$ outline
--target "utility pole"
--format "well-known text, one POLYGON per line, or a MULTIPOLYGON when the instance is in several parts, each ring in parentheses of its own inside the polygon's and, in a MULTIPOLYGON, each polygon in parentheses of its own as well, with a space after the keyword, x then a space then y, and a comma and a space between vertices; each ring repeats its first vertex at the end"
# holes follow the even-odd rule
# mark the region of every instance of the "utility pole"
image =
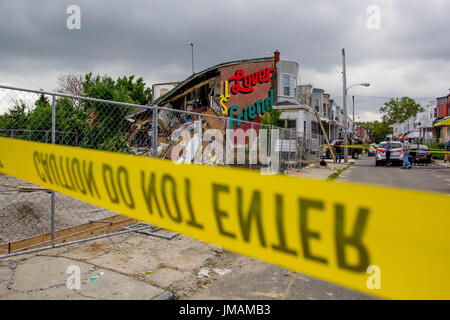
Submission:
POLYGON ((194 74, 194 50, 193 52, 194 44, 192 43, 190 43, 191 48, 192 64, 192 74, 194 74))
POLYGON ((352 119, 353 118, 352 130, 353 134, 356 134, 355 129, 355 115, 354 110, 355 112, 354 105, 354 95, 352 95, 352 103, 353 115, 352 119))
POLYGON ((343 73, 343 101, 344 121, 344 129, 345 134, 343 135, 344 141, 344 163, 348 163, 348 141, 347 137, 348 133, 348 129, 347 108, 347 101, 346 76, 345 55, 345 50, 343 47, 342 52, 342 63, 343 73))

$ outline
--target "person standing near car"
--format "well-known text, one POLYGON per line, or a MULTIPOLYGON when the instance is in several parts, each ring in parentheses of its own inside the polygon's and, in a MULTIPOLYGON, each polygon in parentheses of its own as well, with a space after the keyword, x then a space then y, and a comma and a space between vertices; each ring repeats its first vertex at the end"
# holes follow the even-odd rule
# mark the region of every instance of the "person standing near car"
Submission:
POLYGON ((390 161, 391 149, 391 144, 390 139, 388 136, 386 139, 385 153, 386 155, 386 166, 389 167, 390 167, 391 163, 390 161))
POLYGON ((335 147, 336 161, 337 163, 341 163, 342 157, 342 149, 341 144, 342 146, 342 142, 338 141, 335 143, 335 147))
MULTIPOLYGON (((447 167, 450 167, 450 153, 446 153, 444 157, 444 162, 445 162, 447 167)), ((445 147, 445 151, 448 152, 450 152, 450 139, 448 140, 447 141, 445 147)))
POLYGON ((408 169, 412 168, 411 164, 409 161, 409 151, 410 147, 409 146, 408 137, 405 135, 403 138, 404 143, 403 144, 404 157, 403 158, 403 164, 402 169, 408 169))

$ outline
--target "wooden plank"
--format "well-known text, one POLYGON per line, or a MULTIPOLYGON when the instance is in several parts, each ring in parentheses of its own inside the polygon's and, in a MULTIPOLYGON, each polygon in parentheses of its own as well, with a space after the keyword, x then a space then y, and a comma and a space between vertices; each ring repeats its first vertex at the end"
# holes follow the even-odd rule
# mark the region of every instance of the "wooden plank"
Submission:
MULTIPOLYGON (((122 221, 117 222, 111 225, 105 225, 92 228, 76 233, 63 236, 65 237, 55 238, 55 243, 57 244, 69 242, 82 239, 89 238, 118 231, 120 231, 122 228, 130 225, 136 223, 136 221, 132 219, 127 218, 122 221)), ((51 241, 45 241, 47 242, 37 243, 31 246, 24 248, 16 249, 18 248, 11 248, 12 252, 14 251, 27 250, 51 245, 51 241)))
POLYGON ((336 159, 330 143, 327 136, 324 128, 320 119, 320 117, 316 109, 314 108, 312 109, 314 110, 321 129, 328 145, 330 146, 330 152, 335 163, 336 163, 336 159))
MULTIPOLYGON (((39 235, 11 242, 11 246, 15 246, 17 248, 30 246, 36 243, 40 243, 51 240, 51 233, 47 233, 39 235)), ((92 227, 92 223, 87 223, 78 225, 62 229, 55 231, 55 238, 62 237, 65 235, 73 234, 92 227)), ((124 218, 123 216, 119 215, 115 215, 110 217, 98 220, 101 221, 109 221, 114 222, 124 218)), ((8 248, 8 243, 0 245, 0 248, 8 248)))
POLYGON ((18 192, 25 192, 42 191, 50 191, 49 189, 40 187, 28 186, 14 186, 10 185, 0 184, 0 186, 6 187, 8 188, 17 189, 18 192))
MULTIPOLYGON (((136 221, 132 219, 119 215, 114 215, 94 222, 90 222, 83 224, 55 231, 55 243, 62 243, 81 239, 108 233, 120 230, 123 227, 136 223, 136 221), (110 224, 104 222, 112 222, 110 224)), ((47 233, 36 236, 15 241, 10 243, 10 249, 12 252, 36 248, 49 245, 51 244, 51 233, 47 233)), ((8 251, 8 243, 0 245, 0 250, 7 253, 8 251)))

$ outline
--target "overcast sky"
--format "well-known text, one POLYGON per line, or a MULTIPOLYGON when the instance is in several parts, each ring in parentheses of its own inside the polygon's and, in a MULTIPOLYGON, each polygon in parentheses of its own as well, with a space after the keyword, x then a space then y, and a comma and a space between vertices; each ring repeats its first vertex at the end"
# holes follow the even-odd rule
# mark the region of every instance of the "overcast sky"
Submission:
POLYGON ((58 75, 72 72, 84 74, 90 71, 115 77, 134 74, 144 79, 148 86, 157 82, 181 81, 191 74, 191 50, 189 43, 194 42, 195 70, 199 71, 220 62, 244 58, 261 57, 278 49, 282 59, 296 60, 300 65, 299 84, 312 84, 327 91, 342 106, 341 48, 346 49, 348 85, 369 81, 370 87, 353 87, 348 94, 356 94, 356 113, 360 120, 377 119, 379 106, 389 97, 411 96, 421 102, 448 94, 450 86, 450 0, 416 0, 302 1, 200 0, 196 1, 182 0, 155 1, 147 0, 109 1, 41 0, 25 1, 0 0, 0 84, 52 91, 56 89, 58 75), (70 5, 76 5, 81 9, 80 29, 67 29, 67 20, 71 14, 65 12, 70 5), (372 4, 379 8, 379 29, 377 29, 376 11, 367 11, 372 4))

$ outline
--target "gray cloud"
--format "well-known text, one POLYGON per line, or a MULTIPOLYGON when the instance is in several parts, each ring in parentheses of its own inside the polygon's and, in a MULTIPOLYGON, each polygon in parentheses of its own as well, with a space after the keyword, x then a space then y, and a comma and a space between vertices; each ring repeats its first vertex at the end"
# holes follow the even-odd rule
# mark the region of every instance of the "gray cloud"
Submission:
MULTIPOLYGON (((0 83, 54 90, 58 73, 76 72, 85 73, 90 71, 114 76, 134 74, 142 76, 147 83, 182 80, 191 73, 190 41, 194 43, 196 71, 223 61, 262 56, 278 48, 284 58, 300 62, 300 78, 303 83, 311 82, 337 96, 342 96, 340 68, 341 62, 340 49, 346 47, 349 81, 370 81, 372 86, 366 89, 355 89, 354 94, 373 96, 399 96, 403 95, 433 97, 447 93, 450 64, 450 43, 448 39, 450 2, 441 0, 391 1, 387 0, 339 1, 209 1, 205 0, 189 1, 178 0, 160 1, 131 0, 126 2, 100 1, 53 1, 49 0, 23 1, 1 1, 0 13, 0 83), (81 30, 67 30, 66 25, 66 7, 76 3, 81 9, 81 30), (381 12, 381 30, 370 30, 366 27, 367 7, 372 4, 379 5, 381 12)), ((367 99, 361 111, 374 111, 381 104, 373 99, 367 99)))

